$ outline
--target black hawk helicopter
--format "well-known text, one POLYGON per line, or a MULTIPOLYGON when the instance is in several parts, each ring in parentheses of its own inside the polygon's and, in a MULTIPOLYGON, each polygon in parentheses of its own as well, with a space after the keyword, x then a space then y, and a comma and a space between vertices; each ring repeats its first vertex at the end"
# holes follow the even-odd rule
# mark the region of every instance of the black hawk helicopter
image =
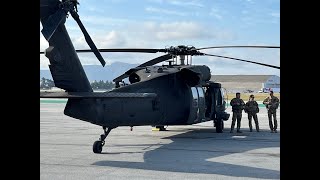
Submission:
POLYGON ((81 21, 77 12, 78 0, 40 0, 40 18, 43 28, 41 32, 49 43, 49 47, 43 52, 50 62, 49 66, 55 85, 66 91, 57 93, 41 92, 39 98, 68 98, 64 111, 65 115, 101 126, 104 131, 99 140, 93 143, 93 153, 101 153, 106 138, 112 129, 121 126, 136 126, 149 125, 158 127, 162 129, 167 125, 189 125, 213 120, 216 132, 221 133, 224 127, 224 121, 229 119, 230 114, 226 113, 224 95, 220 83, 210 81, 211 75, 209 67, 205 65, 192 65, 192 56, 211 56, 241 61, 280 69, 280 67, 236 58, 203 53, 198 50, 217 48, 281 48, 276 46, 221 46, 198 48, 183 45, 161 49, 143 49, 139 48, 129 49, 97 49, 81 21), (77 54, 83 52, 93 52, 104 67, 105 61, 99 52, 112 52, 167 53, 129 70, 113 80, 117 88, 107 92, 93 92, 77 54), (90 48, 89 50, 75 50, 71 40, 64 24, 69 13, 78 24, 90 48), (120 82, 126 78, 131 83, 120 87, 120 82), (170 60, 168 65, 154 66, 159 63, 170 60))

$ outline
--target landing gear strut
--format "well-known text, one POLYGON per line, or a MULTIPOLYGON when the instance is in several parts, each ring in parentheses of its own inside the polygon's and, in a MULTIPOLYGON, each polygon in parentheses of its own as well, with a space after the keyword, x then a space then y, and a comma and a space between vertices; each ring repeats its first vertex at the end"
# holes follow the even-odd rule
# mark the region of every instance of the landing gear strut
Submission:
POLYGON ((108 135, 112 129, 113 128, 108 128, 104 126, 103 128, 104 132, 104 134, 101 134, 99 140, 94 142, 93 147, 93 152, 96 153, 101 153, 102 151, 102 147, 103 147, 105 143, 105 139, 108 135))

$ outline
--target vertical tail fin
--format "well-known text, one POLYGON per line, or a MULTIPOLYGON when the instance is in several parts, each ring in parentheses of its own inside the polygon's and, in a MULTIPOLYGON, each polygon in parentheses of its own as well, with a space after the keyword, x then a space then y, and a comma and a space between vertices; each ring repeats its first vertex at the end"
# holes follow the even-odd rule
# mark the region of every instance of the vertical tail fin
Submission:
MULTIPOLYGON (((49 48, 46 49, 45 54, 48 59, 49 59, 50 63, 49 67, 56 87, 63 89, 69 92, 92 92, 92 89, 79 59, 63 22, 57 27, 52 35, 49 40, 49 48)), ((54 14, 59 8, 59 0, 41 0, 40 2, 42 6, 40 6, 40 20, 44 28, 49 28, 51 27, 44 27, 49 24, 51 24, 46 21, 50 20, 50 16, 54 14)))

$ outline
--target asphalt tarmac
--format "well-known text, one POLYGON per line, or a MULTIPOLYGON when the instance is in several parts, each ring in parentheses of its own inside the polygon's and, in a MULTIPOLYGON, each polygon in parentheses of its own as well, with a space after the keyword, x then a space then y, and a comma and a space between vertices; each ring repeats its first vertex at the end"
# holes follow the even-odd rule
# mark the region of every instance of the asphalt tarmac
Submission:
MULTIPOLYGON (((241 127, 242 133, 230 133, 231 117, 225 123, 224 133, 216 133, 212 121, 188 126, 169 126, 166 131, 153 131, 151 126, 134 127, 132 132, 129 127, 120 127, 112 130, 107 138, 101 154, 94 154, 91 147, 103 131, 101 127, 63 115, 64 103, 40 103, 40 179, 128 179, 132 180, 137 179, 141 180, 160 179, 264 179, 280 179, 280 108, 277 112, 278 122, 278 133, 270 133, 266 109, 262 107, 258 115, 261 132, 249 132, 247 114, 243 113, 241 127)), ((230 113, 231 107, 226 110, 230 113)))

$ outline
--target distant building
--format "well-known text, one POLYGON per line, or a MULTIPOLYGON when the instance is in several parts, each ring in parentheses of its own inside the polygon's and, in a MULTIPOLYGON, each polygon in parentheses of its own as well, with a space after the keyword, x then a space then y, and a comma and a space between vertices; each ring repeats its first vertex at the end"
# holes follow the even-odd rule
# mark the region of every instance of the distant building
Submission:
POLYGON ((276 75, 212 75, 211 77, 211 81, 217 82, 222 84, 222 88, 223 87, 229 92, 258 92, 264 89, 271 89, 275 91, 276 92, 280 92, 280 77, 276 75))

